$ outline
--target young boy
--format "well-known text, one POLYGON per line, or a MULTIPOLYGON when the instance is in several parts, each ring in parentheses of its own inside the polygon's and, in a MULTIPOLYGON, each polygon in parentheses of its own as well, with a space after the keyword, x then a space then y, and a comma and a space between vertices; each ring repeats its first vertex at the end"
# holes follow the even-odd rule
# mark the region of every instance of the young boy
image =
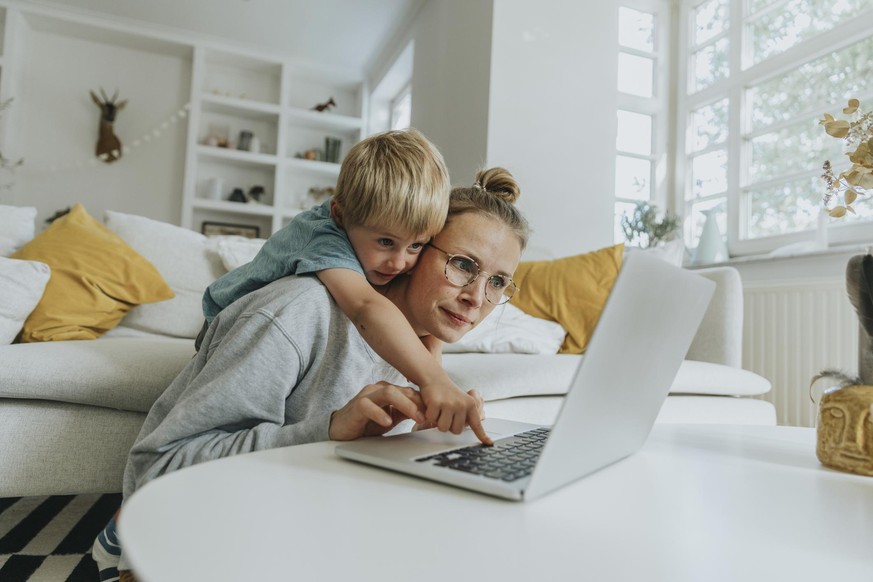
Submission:
POLYGON ((492 444, 481 425, 476 400, 454 385, 440 365, 439 354, 442 342, 430 336, 419 338, 398 309, 375 289, 413 268, 424 245, 445 225, 451 184, 441 154, 421 133, 413 129, 376 134, 359 142, 350 150, 341 167, 334 198, 298 216, 268 239, 253 261, 222 276, 208 287, 202 301, 207 324, 237 299, 287 275, 315 274, 374 351, 420 389, 428 422, 443 431, 459 433, 467 422, 482 442, 492 444))

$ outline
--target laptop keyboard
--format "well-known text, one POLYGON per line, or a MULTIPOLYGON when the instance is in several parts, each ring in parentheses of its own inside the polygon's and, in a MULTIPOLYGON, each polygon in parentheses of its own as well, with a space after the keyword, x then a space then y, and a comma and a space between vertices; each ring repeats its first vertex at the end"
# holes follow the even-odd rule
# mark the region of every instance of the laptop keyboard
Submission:
POLYGON ((417 462, 429 462, 434 465, 509 482, 517 480, 530 475, 537 461, 550 432, 549 428, 537 428, 495 442, 491 447, 479 444, 416 459, 417 462))

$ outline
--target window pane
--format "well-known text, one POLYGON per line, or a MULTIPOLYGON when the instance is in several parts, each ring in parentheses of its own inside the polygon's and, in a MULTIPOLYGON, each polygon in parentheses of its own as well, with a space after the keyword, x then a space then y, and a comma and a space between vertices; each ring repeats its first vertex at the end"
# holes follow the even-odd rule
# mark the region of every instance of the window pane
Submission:
POLYGON ((753 59, 755 63, 782 52, 795 45, 817 34, 831 29, 864 11, 873 8, 873 0, 841 0, 837 2, 830 0, 790 0, 784 7, 770 12, 750 23, 749 30, 752 45, 753 59))
POLYGON ((805 64, 787 73, 762 84, 748 92, 753 128, 758 129, 779 121, 791 119, 808 110, 812 106, 822 103, 840 105, 849 97, 868 93, 870 80, 873 76, 873 36, 858 43, 805 64))
POLYGON ((843 159, 844 142, 827 135, 816 119, 809 119, 774 132, 751 139, 751 158, 748 179, 752 183, 806 170, 819 169, 825 160, 830 160, 835 164, 843 159))
POLYGON ((716 199, 704 201, 693 204, 690 214, 686 219, 684 227, 685 233, 685 242, 687 247, 692 248, 697 246, 703 227, 706 217, 703 213, 708 210, 713 210, 716 216, 719 229, 723 236, 725 235, 727 226, 727 203, 725 197, 716 199))
POLYGON ((753 14, 764 8, 777 2, 783 2, 786 0, 749 0, 749 14, 753 14))
POLYGON ((727 150, 720 149, 692 158, 692 169, 693 197, 697 198, 719 193, 727 190, 727 150))
POLYGON ((618 121, 616 146, 619 151, 648 155, 652 153, 652 116, 628 111, 618 110, 618 121))
POLYGON ((393 103, 391 113, 391 129, 396 130, 405 129, 409 127, 411 123, 411 116, 412 96, 410 91, 406 91, 393 103))
POLYGON ((729 100, 726 98, 717 102, 699 109, 692 113, 692 138, 691 147, 694 152, 725 141, 728 133, 729 100))
POLYGON ((696 52, 692 55, 692 69, 694 73, 693 84, 693 90, 698 91, 728 77, 729 73, 729 43, 727 38, 724 38, 696 52))
POLYGON ((627 47, 652 52, 654 51, 654 15, 625 7, 619 7, 619 45, 627 47))
POLYGON ((800 231, 815 227, 825 185, 817 175, 763 189, 757 189, 749 191, 750 210, 748 238, 756 238, 800 231))
POLYGON ((618 91, 643 97, 653 97, 653 77, 654 63, 652 59, 624 53, 619 53, 618 66, 618 91))
POLYGON ((621 220, 624 215, 631 216, 635 209, 636 204, 625 202, 615 202, 614 223, 614 244, 626 243, 627 241, 621 226, 621 220))
POLYGON ((649 200, 651 196, 651 161, 623 156, 616 156, 616 170, 615 193, 616 197, 637 200, 649 200))
POLYGON ((693 41, 694 45, 702 43, 726 30, 729 25, 729 0, 710 0, 703 3, 694 10, 694 31, 693 41))

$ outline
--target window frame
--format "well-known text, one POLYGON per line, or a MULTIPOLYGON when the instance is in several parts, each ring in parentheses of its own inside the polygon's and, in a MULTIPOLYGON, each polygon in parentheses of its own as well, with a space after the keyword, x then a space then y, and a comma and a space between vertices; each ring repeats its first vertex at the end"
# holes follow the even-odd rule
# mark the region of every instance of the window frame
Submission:
MULTIPOLYGON (((753 64, 751 40, 747 32, 748 22, 770 11, 782 9, 788 0, 779 1, 752 14, 744 15, 746 0, 729 0, 730 23, 726 34, 729 41, 729 77, 696 92, 691 92, 693 72, 691 66, 693 52, 722 36, 717 35, 698 46, 693 45, 693 10, 708 0, 680 0, 676 26, 678 45, 675 63, 678 78, 683 82, 677 83, 676 110, 675 173, 678 187, 674 191, 673 205, 687 221, 691 219, 693 203, 701 200, 691 198, 691 158, 706 150, 692 153, 688 147, 694 110, 728 97, 727 174, 727 189, 725 193, 727 212, 726 240, 731 256, 763 254, 789 244, 814 240, 815 229, 749 239, 745 238, 748 223, 739 219, 749 212, 748 189, 748 170, 751 159, 751 139, 758 136, 792 124, 805 117, 820 115, 841 103, 817 103, 789 121, 776 123, 764 130, 751 131, 751 113, 745 97, 747 91, 777 76, 797 68, 808 62, 844 48, 873 36, 873 10, 862 13, 838 26, 802 41, 780 53, 753 64)), ((841 223, 834 221, 829 224, 828 237, 831 244, 851 244, 870 240, 871 221, 841 223)), ((784 176, 786 180, 821 173, 820 165, 814 170, 803 170, 784 176)), ((846 96, 860 98, 863 103, 871 103, 873 94, 846 96)), ((825 194, 825 185, 822 181, 820 194, 825 194)), ((862 202, 873 204, 873 199, 862 202)))
MULTIPOLYGON (((650 194, 648 201, 662 212, 670 208, 670 195, 673 177, 668 170, 671 163, 671 153, 667 148, 672 139, 671 132, 674 125, 671 121, 671 88, 674 82, 671 77, 670 56, 671 47, 670 36, 671 25, 674 19, 672 2, 668 0, 620 0, 616 5, 616 11, 623 7, 654 14, 653 52, 622 46, 616 36, 617 54, 624 53, 652 58, 654 62, 652 97, 642 97, 617 91, 617 111, 625 111, 647 115, 652 117, 651 139, 651 153, 647 155, 621 150, 615 145, 615 155, 650 161, 651 166, 649 174, 650 194)), ((613 207, 620 203, 635 204, 641 200, 618 196, 614 184, 613 197, 613 207)), ((614 210, 614 220, 619 221, 621 216, 614 210)), ((627 242, 623 238, 614 242, 627 242)))

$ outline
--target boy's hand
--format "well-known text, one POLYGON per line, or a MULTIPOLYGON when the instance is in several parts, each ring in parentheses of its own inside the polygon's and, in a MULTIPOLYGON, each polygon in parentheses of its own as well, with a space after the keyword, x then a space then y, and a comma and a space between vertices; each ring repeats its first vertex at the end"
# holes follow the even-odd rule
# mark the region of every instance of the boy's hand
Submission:
POLYGON ((465 394, 452 382, 446 383, 434 383, 421 386, 421 393, 426 409, 425 416, 427 425, 436 427, 443 432, 450 431, 455 434, 460 434, 466 425, 470 426, 477 438, 484 444, 493 446, 493 441, 487 434, 482 425, 482 399, 475 391, 465 394))

